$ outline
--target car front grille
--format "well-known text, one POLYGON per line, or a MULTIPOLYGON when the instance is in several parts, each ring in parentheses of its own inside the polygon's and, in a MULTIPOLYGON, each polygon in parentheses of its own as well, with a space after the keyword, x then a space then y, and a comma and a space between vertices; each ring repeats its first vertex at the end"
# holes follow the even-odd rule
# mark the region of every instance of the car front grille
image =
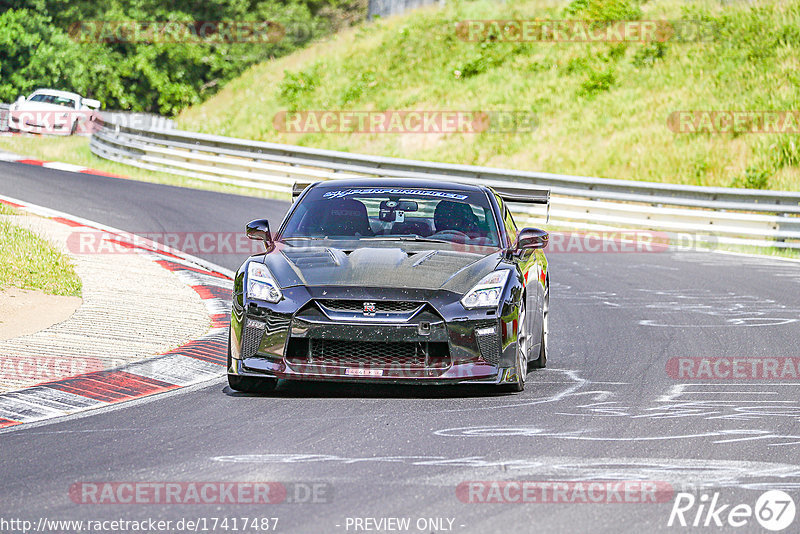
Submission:
POLYGON ((265 334, 269 335, 273 334, 277 332, 288 328, 291 320, 289 316, 281 315, 274 313, 268 313, 267 320, 265 330, 265 334))
POLYGON ((362 300, 346 300, 322 299, 317 302, 327 310, 338 312, 364 314, 365 302, 373 303, 375 306, 375 313, 382 314, 402 314, 411 312, 416 310, 423 305, 419 302, 374 300, 376 301, 362 300))
POLYGON ((243 329, 242 354, 242 358, 249 358, 256 354, 265 330, 266 323, 249 319, 247 319, 243 329))
POLYGON ((306 343, 303 347, 290 347, 288 361, 293 364, 301 364, 322 365, 336 367, 358 367, 380 369, 390 368, 405 369, 443 369, 448 367, 450 363, 448 343, 404 342, 383 342, 315 339, 305 340, 294 339, 290 343, 306 343))
POLYGON ((487 321, 476 325, 475 330, 489 328, 493 328, 493 333, 481 335, 476 334, 476 339, 482 356, 484 360, 493 365, 497 365, 499 363, 501 351, 501 344, 496 321, 487 321))
POLYGON ((287 329, 290 323, 290 317, 268 312, 265 321, 253 318, 246 318, 243 330, 242 355, 243 358, 248 358, 255 355, 265 335, 268 336, 277 332, 287 329))

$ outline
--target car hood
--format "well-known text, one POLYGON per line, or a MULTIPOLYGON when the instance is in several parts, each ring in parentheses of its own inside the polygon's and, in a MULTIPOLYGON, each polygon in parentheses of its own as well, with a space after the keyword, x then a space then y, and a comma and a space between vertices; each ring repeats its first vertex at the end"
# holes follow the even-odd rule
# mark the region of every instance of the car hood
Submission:
POLYGON ((265 262, 281 287, 304 286, 335 286, 376 287, 433 290, 442 289, 460 293, 466 292, 484 276, 496 268, 501 259, 501 252, 497 249, 484 249, 482 253, 434 249, 418 251, 409 251, 399 248, 360 248, 350 251, 328 247, 310 247, 302 248, 286 247, 266 255, 265 262))

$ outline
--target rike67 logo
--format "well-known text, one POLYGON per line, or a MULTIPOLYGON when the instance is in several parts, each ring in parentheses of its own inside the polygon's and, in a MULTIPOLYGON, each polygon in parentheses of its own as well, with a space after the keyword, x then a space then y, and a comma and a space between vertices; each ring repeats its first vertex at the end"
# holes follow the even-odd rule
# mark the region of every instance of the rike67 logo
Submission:
POLYGON ((668 521, 667 526, 702 527, 739 528, 750 524, 754 520, 764 529, 775 532, 784 530, 793 523, 796 511, 795 503, 791 496, 781 490, 771 490, 760 495, 753 506, 746 503, 733 504, 721 502, 719 491, 711 495, 704 493, 697 496, 691 493, 677 493, 668 521))

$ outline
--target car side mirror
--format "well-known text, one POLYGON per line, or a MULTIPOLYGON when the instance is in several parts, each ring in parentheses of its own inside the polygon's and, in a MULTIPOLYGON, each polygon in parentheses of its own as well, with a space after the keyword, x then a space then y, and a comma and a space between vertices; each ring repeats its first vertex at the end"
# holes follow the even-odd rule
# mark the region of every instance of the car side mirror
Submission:
POLYGON ((248 238, 256 240, 262 240, 264 243, 267 250, 270 251, 274 244, 272 238, 269 227, 269 222, 265 219, 260 219, 249 222, 246 226, 246 234, 248 238))
POLYGON ((544 248, 548 245, 549 235, 546 231, 536 228, 524 228, 518 235, 516 248, 519 250, 528 249, 535 249, 544 248))
POLYGON ((26 100, 25 96, 19 96, 16 102, 17 104, 21 104, 25 102, 26 100))

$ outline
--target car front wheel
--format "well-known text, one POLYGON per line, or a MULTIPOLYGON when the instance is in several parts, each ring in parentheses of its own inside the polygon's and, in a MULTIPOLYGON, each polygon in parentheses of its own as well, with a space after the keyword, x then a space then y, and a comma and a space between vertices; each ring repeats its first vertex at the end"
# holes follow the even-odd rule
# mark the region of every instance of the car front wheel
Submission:
POLYGON ((247 377, 228 374, 228 380, 229 386, 234 390, 247 393, 253 393, 257 394, 262 393, 269 393, 275 390, 277 383, 277 379, 273 378, 265 378, 247 377))
MULTIPOLYGON (((268 377, 249 377, 231 374, 228 374, 228 383, 231 389, 242 392, 258 394, 261 393, 269 393, 275 390, 277 383, 277 379, 268 377)), ((230 347, 230 337, 229 335, 227 357, 228 369, 230 370, 232 362, 230 347)))
POLYGON ((529 335, 526 320, 526 311, 524 297, 520 307, 518 319, 515 366, 514 371, 515 381, 508 384, 504 385, 503 390, 513 392, 520 392, 524 390, 526 377, 528 369, 529 335))

